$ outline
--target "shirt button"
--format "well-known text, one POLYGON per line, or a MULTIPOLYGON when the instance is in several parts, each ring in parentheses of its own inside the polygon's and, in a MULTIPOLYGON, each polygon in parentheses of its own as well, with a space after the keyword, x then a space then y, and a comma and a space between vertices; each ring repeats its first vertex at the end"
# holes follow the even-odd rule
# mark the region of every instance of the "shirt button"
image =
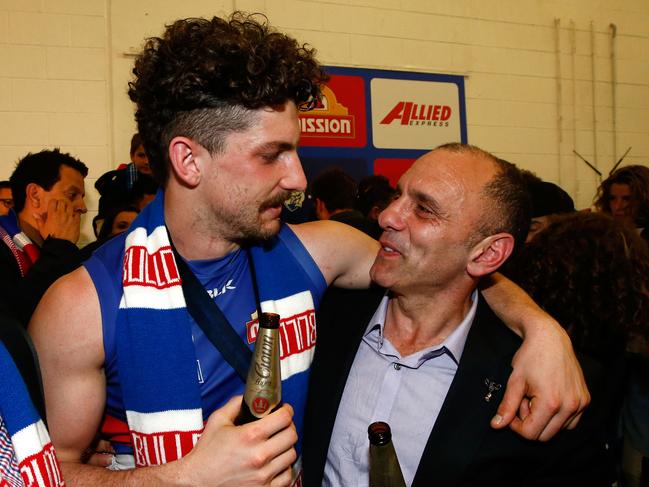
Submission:
POLYGON ((401 365, 397 363, 394 363, 393 366, 395 370, 399 370, 401 369, 401 365))

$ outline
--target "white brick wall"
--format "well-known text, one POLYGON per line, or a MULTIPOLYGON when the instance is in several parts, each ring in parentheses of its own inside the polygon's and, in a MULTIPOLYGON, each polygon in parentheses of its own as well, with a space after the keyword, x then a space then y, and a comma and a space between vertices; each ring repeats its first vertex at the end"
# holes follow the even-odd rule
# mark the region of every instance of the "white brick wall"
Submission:
MULTIPOLYGON (((591 20, 595 30, 595 107, 599 166, 605 173, 629 145, 633 148, 626 162, 649 164, 649 4, 644 0, 327 0, 185 0, 0 0, 0 169, 0 178, 8 177, 16 159, 28 151, 60 145, 85 161, 91 170, 86 189, 90 194, 96 177, 127 159, 130 137, 134 130, 133 108, 125 92, 133 60, 127 53, 140 47, 145 37, 162 33, 163 25, 180 17, 221 15, 235 8, 266 13, 273 24, 316 47, 324 64, 465 74, 470 141, 562 185, 574 196, 580 208, 590 205, 598 179, 572 153, 573 147, 593 162, 591 20), (610 23, 616 24, 617 124, 617 152, 613 154, 610 36, 610 23), (558 134, 557 77, 555 45, 555 18, 560 20, 561 117, 563 130, 558 134), (572 52, 573 24, 575 56, 572 52)), ((96 195, 89 194, 89 218, 96 207, 96 195)), ((87 217, 83 238, 90 239, 87 217)))
MULTIPOLYGON (((5 179, 10 175, 16 161, 25 154, 47 148, 60 147, 83 160, 91 169, 85 189, 90 193, 95 178, 113 165, 107 156, 109 149, 109 93, 107 79, 107 0, 1 0, 0 7, 0 78, 0 178, 5 179)), ((90 213, 84 220, 82 242, 94 240, 90 225, 97 200, 91 194, 90 213)))

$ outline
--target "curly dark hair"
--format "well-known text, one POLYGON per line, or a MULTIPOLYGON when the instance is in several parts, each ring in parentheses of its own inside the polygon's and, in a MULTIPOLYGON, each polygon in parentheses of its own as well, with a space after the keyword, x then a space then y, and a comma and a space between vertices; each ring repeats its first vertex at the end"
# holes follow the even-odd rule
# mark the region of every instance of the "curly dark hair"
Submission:
POLYGON ((280 106, 291 100, 301 109, 310 109, 320 96, 320 87, 328 78, 315 58, 315 50, 306 45, 301 45, 294 39, 271 28, 264 15, 235 12, 227 19, 215 17, 211 19, 195 18, 179 20, 167 26, 162 37, 148 38, 133 70, 135 78, 129 85, 129 96, 137 107, 135 116, 149 156, 152 171, 161 184, 165 183, 169 176, 167 146, 175 136, 182 135, 192 138, 213 154, 222 149, 224 136, 229 132, 245 130, 253 123, 251 110, 280 106))
POLYGON ((631 203, 633 210, 633 217, 637 226, 643 227, 649 224, 649 168, 641 165, 632 165, 619 168, 611 174, 599 186, 595 198, 594 205, 598 210, 611 215, 610 200, 610 192, 613 184, 623 184, 628 185, 631 191, 631 203))
POLYGON ((520 253, 514 265, 508 267, 507 275, 527 291, 534 300, 566 328, 577 351, 586 353, 605 362, 625 347, 627 341, 633 337, 649 338, 649 248, 644 240, 631 228, 603 213, 579 213, 554 217, 550 225, 538 234, 520 253))

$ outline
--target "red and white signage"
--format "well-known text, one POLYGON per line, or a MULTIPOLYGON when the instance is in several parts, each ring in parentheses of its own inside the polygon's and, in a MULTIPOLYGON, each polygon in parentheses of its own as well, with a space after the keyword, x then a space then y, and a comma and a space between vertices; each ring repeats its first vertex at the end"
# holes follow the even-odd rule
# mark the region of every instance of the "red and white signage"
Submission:
POLYGON ((373 142, 376 148, 416 149, 429 150, 448 142, 456 142, 461 140, 461 129, 458 87, 453 83, 401 79, 373 78, 370 83, 371 89, 373 142))
POLYGON ((300 145, 304 147, 364 147, 366 143, 366 126, 364 81, 362 77, 338 75, 331 77, 327 85, 323 87, 321 100, 312 110, 300 113, 300 120, 301 136, 300 145))

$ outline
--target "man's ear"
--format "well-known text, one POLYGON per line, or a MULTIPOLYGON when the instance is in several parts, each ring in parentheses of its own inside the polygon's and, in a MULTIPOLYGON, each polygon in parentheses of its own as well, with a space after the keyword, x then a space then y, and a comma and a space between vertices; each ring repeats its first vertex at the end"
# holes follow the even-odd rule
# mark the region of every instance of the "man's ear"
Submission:
POLYGON ((43 197, 44 189, 39 185, 35 183, 29 183, 25 189, 25 208, 30 207, 28 208, 35 209, 40 208, 43 201, 43 197))
POLYGON ((319 220, 324 220, 328 219, 329 214, 327 210, 326 206, 324 202, 318 198, 314 198, 314 204, 316 215, 319 220))
POLYGON ((208 154, 207 150, 193 140, 186 137, 179 136, 172 139, 169 145, 169 156, 173 175, 183 184, 189 187, 194 187, 198 185, 201 179, 202 175, 200 159, 208 154))
POLYGON ((378 220, 378 218, 383 209, 378 206, 374 205, 368 214, 368 217, 375 220, 378 220))
POLYGON ((507 233, 499 233, 487 237, 482 240, 472 248, 467 266, 467 272, 473 277, 480 277, 490 274, 498 269, 507 259, 513 251, 514 247, 514 239, 512 235, 507 233))

